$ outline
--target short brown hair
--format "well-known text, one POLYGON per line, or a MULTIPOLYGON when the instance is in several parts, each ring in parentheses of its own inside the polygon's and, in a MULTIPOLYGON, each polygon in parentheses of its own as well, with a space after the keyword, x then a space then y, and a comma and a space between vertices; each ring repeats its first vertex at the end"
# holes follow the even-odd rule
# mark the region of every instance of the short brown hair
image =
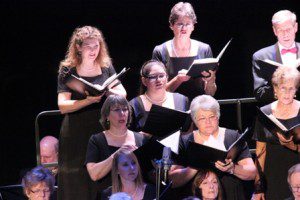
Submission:
POLYGON ((169 18, 169 22, 172 26, 177 21, 179 17, 184 16, 188 17, 189 18, 193 21, 194 24, 197 23, 197 18, 193 8, 191 4, 187 2, 180 2, 176 4, 175 4, 171 10, 171 12, 169 18))

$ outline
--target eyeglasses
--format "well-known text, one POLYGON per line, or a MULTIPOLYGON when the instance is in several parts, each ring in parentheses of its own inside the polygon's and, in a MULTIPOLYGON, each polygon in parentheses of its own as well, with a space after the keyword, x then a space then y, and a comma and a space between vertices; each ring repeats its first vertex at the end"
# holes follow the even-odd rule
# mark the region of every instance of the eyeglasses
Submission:
POLYGON ((153 82, 159 79, 164 79, 167 75, 165 73, 161 74, 154 75, 144 76, 148 79, 149 79, 150 82, 153 82))
POLYGON ((288 88, 284 87, 279 87, 280 92, 284 93, 288 92, 289 93, 297 91, 296 90, 296 88, 292 87, 288 88))
POLYGON ((124 108, 115 108, 110 110, 117 113, 121 113, 121 112, 125 113, 129 111, 130 110, 126 107, 124 108))
POLYGON ((217 120, 217 116, 215 115, 211 115, 213 116, 205 117, 200 117, 197 119, 195 119, 201 123, 203 123, 207 121, 211 122, 217 120))
POLYGON ((291 190, 294 192, 300 192, 300 185, 296 186, 290 186, 291 190))
POLYGON ((178 29, 182 29, 185 25, 186 28, 191 28, 193 25, 193 23, 175 23, 175 25, 178 29))
POLYGON ((279 29, 281 28, 276 29, 277 33, 282 35, 282 34, 286 33, 289 34, 293 32, 294 28, 294 26, 286 29, 279 29))
POLYGON ((47 189, 43 189, 33 190, 29 190, 36 195, 41 194, 49 193, 50 191, 50 190, 48 187, 47 189))

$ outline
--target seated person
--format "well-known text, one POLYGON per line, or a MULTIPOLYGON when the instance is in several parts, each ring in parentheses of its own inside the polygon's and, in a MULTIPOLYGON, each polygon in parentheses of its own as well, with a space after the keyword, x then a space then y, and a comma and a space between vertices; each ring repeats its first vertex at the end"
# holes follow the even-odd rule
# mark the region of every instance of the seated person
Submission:
POLYGON ((130 151, 122 149, 115 154, 113 159, 112 166, 112 186, 108 188, 102 192, 101 199, 104 200, 108 199, 110 195, 120 192, 124 192, 128 194, 134 200, 151 200, 155 198, 156 191, 154 186, 144 183, 142 177, 141 170, 137 159, 134 153, 130 151))
POLYGON ((288 174, 287 181, 291 190, 293 194, 293 197, 291 197, 285 200, 300 200, 300 163, 293 166, 289 169, 288 174))
POLYGON ((54 178, 52 174, 48 169, 41 166, 39 166, 34 168, 25 175, 22 180, 22 184, 24 193, 28 198, 30 200, 49 200, 52 193, 53 193, 54 189, 54 178))
MULTIPOLYGON (((40 150, 41 164, 56 163, 58 162, 58 139, 52 136, 46 136, 42 138, 40 142, 40 150)), ((49 168, 54 176, 56 176, 57 175, 58 167, 51 167, 49 168)))

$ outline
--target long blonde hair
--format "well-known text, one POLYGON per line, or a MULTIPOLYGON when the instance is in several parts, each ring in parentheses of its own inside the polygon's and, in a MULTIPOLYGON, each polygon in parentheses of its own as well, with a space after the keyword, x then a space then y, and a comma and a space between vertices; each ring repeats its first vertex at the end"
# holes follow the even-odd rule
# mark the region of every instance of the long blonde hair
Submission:
POLYGON ((123 188, 122 184, 121 179, 118 173, 118 168, 119 158, 122 156, 124 156, 132 158, 135 162, 138 169, 138 173, 136 179, 134 180, 135 184, 135 186, 139 188, 143 187, 143 181, 140 166, 137 159, 135 155, 132 151, 124 150, 120 150, 115 154, 113 159, 111 175, 112 175, 112 194, 119 192, 122 192, 122 188, 123 188))
POLYGON ((81 55, 77 48, 76 44, 77 45, 81 46, 84 40, 89 38, 90 39, 96 39, 99 41, 100 49, 99 53, 95 61, 98 66, 103 67, 107 67, 111 65, 111 60, 102 32, 98 29, 94 27, 90 26, 82 26, 84 27, 79 27, 75 29, 72 35, 69 43, 68 50, 66 54, 65 59, 60 62, 60 70, 64 67, 69 67, 69 68, 78 66, 82 61, 81 55))

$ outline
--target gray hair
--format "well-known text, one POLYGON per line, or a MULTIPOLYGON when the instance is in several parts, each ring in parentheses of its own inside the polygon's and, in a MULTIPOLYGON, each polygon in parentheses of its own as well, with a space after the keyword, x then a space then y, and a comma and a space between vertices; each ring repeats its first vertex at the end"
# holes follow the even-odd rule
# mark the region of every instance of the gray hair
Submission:
POLYGON ((298 164, 297 164, 291 167, 288 171, 287 181, 289 184, 290 186, 290 182, 291 176, 295 173, 300 173, 300 163, 298 164))
POLYGON ((51 193, 52 193, 54 189, 54 185, 55 181, 53 176, 50 170, 42 166, 38 166, 26 173, 26 174, 22 179, 22 185, 24 193, 25 194, 26 194, 26 190, 30 189, 40 183, 44 182, 49 188, 51 193))
POLYGON ((277 12, 273 15, 272 20, 272 22, 273 26, 277 24, 280 24, 288 20, 291 20, 295 25, 297 18, 295 14, 295 13, 292 12, 288 10, 281 10, 277 12))
POLYGON ((195 97, 192 101, 190 107, 192 120, 193 119, 195 122, 197 112, 201 109, 211 111, 216 113, 218 118, 220 117, 220 106, 217 100, 212 97, 213 96, 207 95, 202 95, 195 97))
POLYGON ((177 21, 180 16, 185 16, 189 18, 193 21, 194 24, 197 23, 197 18, 193 8, 191 4, 187 2, 180 2, 176 4, 175 4, 171 10, 171 12, 169 18, 169 22, 172 26, 177 21))
POLYGON ((299 87, 300 77, 300 73, 296 68, 292 67, 279 67, 274 73, 272 77, 272 85, 275 86, 279 86, 279 85, 291 80, 294 80, 295 86, 297 88, 299 87))
POLYGON ((132 111, 130 106, 126 98, 120 95, 109 95, 103 104, 101 110, 101 115, 100 122, 102 126, 105 130, 108 130, 110 127, 110 125, 108 121, 107 120, 108 117, 112 107, 117 106, 123 106, 128 108, 128 117, 127 124, 128 126, 131 122, 131 115, 132 111))

